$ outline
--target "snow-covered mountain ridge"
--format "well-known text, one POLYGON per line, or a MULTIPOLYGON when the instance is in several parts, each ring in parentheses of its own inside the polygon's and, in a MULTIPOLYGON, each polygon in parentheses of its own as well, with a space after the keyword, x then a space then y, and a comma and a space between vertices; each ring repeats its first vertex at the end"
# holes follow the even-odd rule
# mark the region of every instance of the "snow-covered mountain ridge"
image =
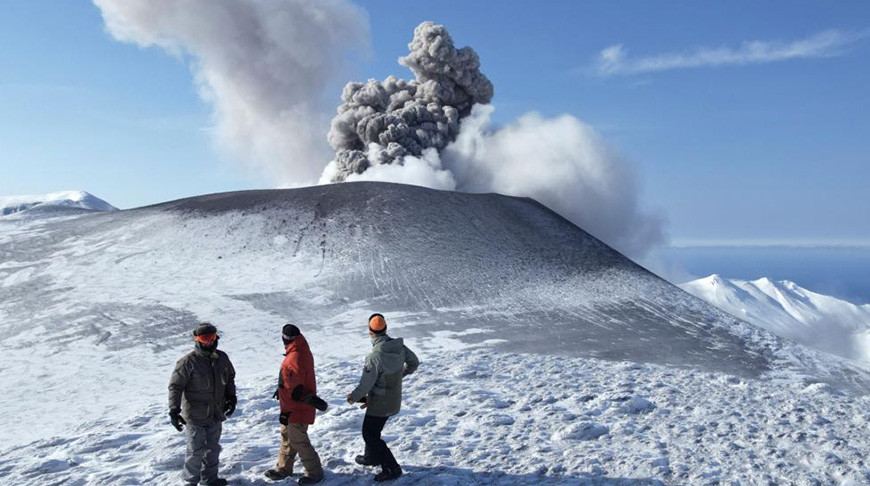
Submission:
POLYGON ((812 292, 788 280, 776 281, 763 277, 752 281, 725 279, 718 275, 712 275, 682 284, 681 288, 729 313, 781 336, 821 350, 870 364, 870 305, 857 305, 834 297, 812 292))
POLYGON ((96 211, 113 211, 118 210, 114 206, 84 191, 64 191, 39 195, 0 196, 0 217, 32 210, 47 210, 63 208, 96 211))
POLYGON ((855 459, 869 442, 852 428, 866 423, 867 372, 847 362, 787 341, 718 310, 647 271, 533 200, 489 194, 466 194, 384 183, 350 183, 300 189, 213 194, 132 210, 48 218, 0 218, 0 390, 0 413, 14 418, 0 428, 0 483, 167 484, 176 480, 183 451, 165 416, 166 384, 175 360, 190 349, 193 322, 211 319, 222 331, 221 347, 234 359, 241 396, 239 415, 226 424, 224 473, 238 484, 267 484, 260 476, 276 450, 276 404, 269 399, 281 357, 280 328, 288 320, 299 325, 315 352, 319 388, 332 407, 311 430, 333 484, 368 484, 352 458, 359 447, 360 410, 341 405, 370 346, 364 321, 371 312, 385 312, 393 334, 404 337, 424 363, 408 383, 408 403, 387 433, 410 474, 398 484, 486 484, 552 484, 619 481, 636 484, 691 483, 736 480, 753 483, 813 477, 822 482, 863 477, 866 468, 855 459), (805 456, 826 450, 841 462, 821 463, 805 456), (784 424, 783 406, 795 409, 784 424))

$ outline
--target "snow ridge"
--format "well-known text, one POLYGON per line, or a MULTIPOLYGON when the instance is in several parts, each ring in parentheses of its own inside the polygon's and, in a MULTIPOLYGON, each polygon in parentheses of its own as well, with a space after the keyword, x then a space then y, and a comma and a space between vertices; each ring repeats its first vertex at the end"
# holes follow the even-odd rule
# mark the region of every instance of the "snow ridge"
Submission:
POLYGON ((0 196, 0 217, 35 209, 58 208, 71 208, 95 211, 113 211, 118 210, 114 206, 84 191, 64 191, 38 195, 0 196))
POLYGON ((857 305, 844 300, 810 291, 789 280, 774 281, 768 278, 749 280, 726 279, 716 274, 682 284, 681 288, 729 313, 783 337, 795 340, 805 345, 870 365, 870 305, 857 305))

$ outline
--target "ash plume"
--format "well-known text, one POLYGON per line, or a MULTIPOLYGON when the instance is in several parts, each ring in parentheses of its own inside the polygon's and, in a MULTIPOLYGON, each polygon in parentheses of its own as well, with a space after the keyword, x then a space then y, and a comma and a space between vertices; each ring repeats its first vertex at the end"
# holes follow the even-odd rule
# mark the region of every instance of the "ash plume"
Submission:
POLYGON ((440 189, 473 192, 493 192, 536 199, 579 226, 630 256, 643 257, 649 249, 664 240, 663 219, 640 209, 638 181, 630 165, 608 146, 593 128, 570 114, 547 119, 535 113, 528 113, 498 129, 491 128, 493 85, 481 72, 478 56, 470 47, 456 49, 446 27, 425 21, 415 29, 409 55, 398 61, 413 72, 416 80, 408 81, 390 76, 382 82, 374 80, 346 85, 328 137, 337 154, 324 170, 320 183, 366 180, 405 183, 440 189))
POLYGON ((118 40, 146 47, 157 46, 190 63, 201 97, 213 106, 216 141, 233 155, 252 164, 279 186, 314 184, 331 151, 322 136, 328 128, 325 91, 341 71, 347 51, 368 44, 367 18, 364 12, 345 0, 92 0, 100 10, 109 33, 118 40))
POLYGON ((360 174, 373 166, 396 163, 403 164, 405 156, 421 157, 427 149, 442 150, 458 136, 461 119, 469 115, 475 103, 489 103, 493 95, 493 85, 480 70, 479 58, 471 47, 456 48, 445 26, 425 21, 415 29, 413 39, 409 45, 410 53, 398 61, 411 70, 416 79, 409 81, 390 76, 383 81, 370 80, 365 83, 348 83, 344 88, 337 116, 332 120, 328 140, 336 152, 335 158, 324 177, 329 182, 343 181, 353 174, 360 174))

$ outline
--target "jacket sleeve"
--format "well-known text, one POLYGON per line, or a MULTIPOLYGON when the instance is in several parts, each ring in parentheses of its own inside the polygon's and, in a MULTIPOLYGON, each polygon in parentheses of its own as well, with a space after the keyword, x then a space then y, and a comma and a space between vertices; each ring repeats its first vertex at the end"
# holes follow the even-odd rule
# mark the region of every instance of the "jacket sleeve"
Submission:
POLYGON ((377 381, 379 373, 377 368, 377 364, 371 354, 366 360, 366 361, 360 381, 358 385, 351 393, 351 401, 358 402, 370 392, 375 385, 377 381))
POLYGON ((177 362, 174 370, 171 376, 169 386, 169 410, 180 410, 182 394, 186 388, 189 377, 189 370, 185 359, 182 359, 177 362))
POLYGON ((404 369, 403 376, 409 375, 415 372, 419 366, 420 362, 416 354, 409 348, 406 345, 404 349, 405 353, 405 365, 404 369))
POLYGON ((225 389, 225 397, 228 398, 232 397, 235 398, 236 396, 235 376, 236 374, 234 367, 228 357, 227 359, 228 373, 227 379, 227 383, 225 389))

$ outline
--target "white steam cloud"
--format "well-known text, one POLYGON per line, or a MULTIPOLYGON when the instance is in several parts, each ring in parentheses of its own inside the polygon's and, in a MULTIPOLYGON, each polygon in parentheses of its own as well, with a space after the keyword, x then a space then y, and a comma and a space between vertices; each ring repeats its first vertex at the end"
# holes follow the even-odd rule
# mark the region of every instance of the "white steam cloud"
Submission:
POLYGON ((497 131, 488 129, 493 106, 477 105, 468 119, 464 120, 458 139, 445 150, 442 156, 446 166, 454 175, 458 183, 456 189, 471 192, 496 192, 509 195, 532 197, 605 242, 632 256, 642 256, 653 246, 664 240, 662 219, 639 210, 639 187, 631 167, 606 145, 594 129, 573 116, 565 115, 554 118, 544 118, 535 113, 529 113, 497 131))
POLYGON ((217 141, 242 159, 251 162, 281 185, 314 184, 330 152, 324 137, 329 122, 321 106, 329 80, 338 75, 347 51, 368 42, 366 15, 349 2, 340 0, 93 0, 101 11, 108 30, 116 39, 145 47, 158 46, 176 55, 189 56, 201 96, 214 107, 217 141))
POLYGON ((382 82, 350 83, 346 86, 329 137, 337 155, 324 171, 320 182, 372 180, 419 185, 439 189, 472 192, 492 192, 534 198, 607 243, 632 256, 641 257, 653 246, 663 241, 662 220, 639 209, 638 184, 630 166, 605 144, 592 128, 570 115, 549 119, 530 113, 500 129, 490 129, 492 85, 482 72, 476 52, 467 47, 457 50, 444 26, 426 22, 416 28, 408 56, 399 60, 415 74, 415 80, 407 81, 391 76, 382 82))

